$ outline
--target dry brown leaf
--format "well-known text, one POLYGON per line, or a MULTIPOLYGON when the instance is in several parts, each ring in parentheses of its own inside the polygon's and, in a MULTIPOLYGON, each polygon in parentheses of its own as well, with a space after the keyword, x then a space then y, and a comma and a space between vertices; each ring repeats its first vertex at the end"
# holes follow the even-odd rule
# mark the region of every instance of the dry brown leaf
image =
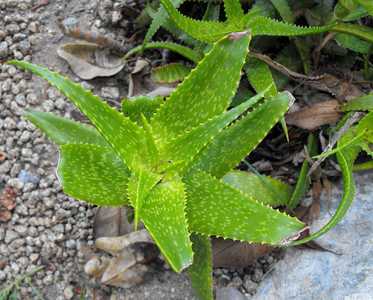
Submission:
POLYGON ((16 196, 17 194, 15 189, 9 186, 7 186, 1 191, 0 196, 0 222, 6 222, 10 220, 12 216, 12 215, 11 211, 15 208, 16 204, 16 196))
POLYGON ((123 68, 125 64, 121 58, 111 53, 109 49, 103 49, 95 44, 83 42, 77 43, 68 43, 61 46, 57 49, 57 54, 67 62, 75 74, 82 79, 89 80, 98 77, 110 77, 120 72, 123 68))
POLYGON ((246 267, 256 261, 259 257, 263 256, 272 252, 274 248, 266 245, 252 244, 237 241, 220 239, 221 238, 215 238, 212 240, 213 260, 213 267, 246 267))
POLYGON ((124 235, 133 231, 133 227, 128 220, 128 209, 124 207, 100 207, 97 211, 95 216, 93 230, 94 228, 94 235, 96 239, 103 237, 112 237, 124 235))
POLYGON ((333 124, 337 122, 341 116, 339 108, 340 106, 337 100, 330 100, 317 103, 309 107, 301 109, 298 111, 287 114, 286 119, 287 124, 296 126, 301 128, 306 129, 311 131, 316 129, 323 125, 329 124, 333 124))

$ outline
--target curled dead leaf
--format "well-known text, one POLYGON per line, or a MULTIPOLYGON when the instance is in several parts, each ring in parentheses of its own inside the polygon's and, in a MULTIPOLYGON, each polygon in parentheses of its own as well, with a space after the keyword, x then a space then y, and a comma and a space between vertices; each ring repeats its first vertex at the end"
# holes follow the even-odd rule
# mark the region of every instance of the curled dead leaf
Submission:
POLYGON ((337 122, 341 116, 340 110, 340 106, 337 100, 330 100, 317 103, 309 107, 301 109, 298 111, 287 114, 286 119, 287 124, 296 126, 305 129, 312 131, 323 125, 329 124, 333 124, 337 122))
POLYGON ((67 62, 75 74, 82 79, 89 80, 98 77, 110 77, 120 72, 123 68, 125 64, 121 58, 111 53, 109 49, 104 49, 95 44, 83 42, 79 42, 75 43, 68 43, 61 46, 57 49, 57 54, 67 62))

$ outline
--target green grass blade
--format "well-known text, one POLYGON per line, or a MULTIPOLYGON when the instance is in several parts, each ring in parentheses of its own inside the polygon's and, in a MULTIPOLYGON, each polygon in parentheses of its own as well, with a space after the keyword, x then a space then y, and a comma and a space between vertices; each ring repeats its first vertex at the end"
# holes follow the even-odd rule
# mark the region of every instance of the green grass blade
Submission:
MULTIPOLYGON (((161 6, 160 6, 152 21, 144 39, 144 44, 148 43, 153 37, 158 30, 166 21, 168 17, 168 15, 165 9, 161 6)), ((172 6, 177 8, 178 7, 185 1, 183 0, 171 0, 170 2, 172 6)))
POLYGON ((77 199, 93 204, 103 206, 115 206, 127 204, 127 185, 129 177, 129 171, 120 159, 110 148, 86 144, 68 144, 61 146, 58 168, 58 177, 65 193, 77 199))
POLYGON ((124 115, 128 117, 134 122, 138 124, 142 124, 142 119, 141 115, 145 116, 146 120, 150 120, 152 116, 156 111, 164 102, 163 97, 157 97, 153 98, 145 96, 140 96, 128 99, 122 100, 122 111, 124 115))
POLYGON ((24 116, 29 120, 36 126, 40 129, 54 142, 59 145, 68 144, 93 144, 106 147, 111 147, 95 128, 87 125, 54 115, 55 114, 50 113, 35 111, 28 111, 24 116))
POLYGON ((222 179, 224 183, 238 190, 244 194, 248 197, 254 199, 259 202, 274 207, 285 205, 287 204, 291 196, 292 192, 292 188, 288 185, 284 183, 279 180, 269 177, 265 176, 259 176, 255 174, 247 172, 241 171, 235 170, 237 171, 232 171, 226 174, 222 179))
POLYGON ((52 85, 58 89, 86 115, 102 135, 118 154, 130 169, 137 169, 143 165, 150 165, 151 158, 148 149, 146 136, 143 129, 101 100, 101 99, 79 85, 64 77, 43 67, 29 63, 25 61, 11 61, 10 63, 35 74, 47 80, 52 85))
POLYGON ((132 173, 128 183, 128 198, 130 202, 134 208, 134 222, 135 230, 137 230, 137 227, 141 213, 142 208, 149 194, 154 187, 160 180, 161 176, 150 172, 146 170, 141 170, 137 173, 132 173))
POLYGON ((233 168, 260 143, 270 130, 288 110, 289 104, 292 98, 291 94, 287 92, 280 93, 275 97, 267 100, 262 104, 244 117, 218 134, 196 158, 194 163, 191 167, 192 170, 203 170, 219 178, 223 176, 233 168))
POLYGON ((352 35, 343 33, 337 33, 334 37, 336 41, 340 46, 358 53, 367 54, 369 54, 373 47, 372 43, 370 42, 365 41, 352 35))
POLYGON ((190 60, 195 63, 198 63, 202 58, 202 54, 188 47, 172 42, 149 42, 144 45, 140 45, 135 47, 129 51, 128 51, 124 57, 124 59, 128 59, 129 57, 138 53, 140 53, 144 50, 153 49, 166 49, 176 53, 190 60))
MULTIPOLYGON (((311 182, 308 174, 309 168, 309 162, 306 160, 304 160, 299 174, 298 177, 296 185, 287 205, 288 208, 293 209, 297 207, 300 201, 304 196, 308 190, 311 182)), ((317 144, 315 136, 311 133, 308 137, 308 140, 307 147, 309 155, 312 156, 317 154, 317 144)))
POLYGON ((241 69, 247 54, 250 37, 249 35, 245 35, 237 40, 232 40, 225 38, 217 42, 212 49, 189 75, 177 88, 170 96, 166 102, 157 112, 154 116, 151 123, 157 138, 162 140, 166 140, 176 136, 188 129, 195 127, 226 110, 237 88, 240 78, 241 69))
POLYGON ((272 4, 276 9, 283 20, 289 23, 294 23, 295 19, 292 11, 289 5, 288 0, 270 0, 272 4))
POLYGON ((189 267, 188 272, 191 282, 193 288, 198 296, 200 300, 213 300, 213 290, 212 267, 212 254, 211 243, 209 238, 205 236, 195 234, 191 234, 191 239, 193 246, 192 246, 194 254, 193 264, 189 267))
POLYGON ((364 95, 357 98, 351 100, 342 106, 341 109, 344 111, 360 111, 358 110, 365 111, 369 111, 373 110, 373 93, 369 93, 371 94, 364 95))
POLYGON ((253 200, 237 190, 204 172, 195 172, 194 174, 185 178, 188 201, 187 202, 187 214, 189 223, 189 227, 191 231, 209 236, 215 236, 250 242, 263 243, 274 245, 279 245, 286 239, 300 231, 304 228, 304 224, 298 220, 253 200))
MULTIPOLYGON (((355 184, 353 178, 353 164, 357 156, 361 149, 360 145, 351 145, 351 146, 343 149, 337 153, 337 160, 342 172, 343 186, 343 196, 337 209, 332 217, 327 224, 323 226, 320 230, 301 240, 293 242, 291 245, 300 245, 315 239, 323 235, 339 223, 344 217, 354 198, 355 192, 355 184)), ((364 117, 357 125, 346 132, 338 142, 338 146, 341 144, 346 144, 355 134, 372 128, 373 120, 373 113, 371 112, 364 117)))
POLYGON ((181 63, 172 63, 158 67, 152 69, 152 72, 151 77, 154 82, 161 83, 173 83, 182 81, 190 72, 191 68, 181 63))
POLYGON ((185 195, 184 186, 180 179, 176 178, 169 180, 165 180, 160 183, 154 188, 144 204, 141 213, 141 219, 162 253, 174 271, 179 272, 191 265, 193 260, 192 246, 189 237, 188 227, 185 212, 185 205, 186 200, 185 195))

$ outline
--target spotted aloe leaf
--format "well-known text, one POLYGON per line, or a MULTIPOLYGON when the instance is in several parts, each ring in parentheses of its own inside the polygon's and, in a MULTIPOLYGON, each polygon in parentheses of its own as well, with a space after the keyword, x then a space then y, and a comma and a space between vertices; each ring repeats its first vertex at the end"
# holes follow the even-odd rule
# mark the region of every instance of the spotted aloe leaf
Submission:
POLYGON ((130 169, 137 169, 142 165, 150 166, 151 156, 147 144, 146 136, 143 129, 134 123, 128 118, 124 116, 112 108, 98 97, 94 95, 89 91, 84 89, 82 86, 71 81, 62 76, 43 67, 24 61, 10 61, 9 63, 29 71, 45 79, 52 85, 58 89, 76 105, 90 120, 96 127, 101 134, 117 153, 130 169))
POLYGON ((181 63, 171 63, 166 65, 165 65, 155 68, 153 68, 151 77, 153 81, 160 83, 173 83, 181 81, 189 74, 191 69, 185 65, 181 63))
POLYGON ((147 198, 142 207, 141 216, 145 226, 155 241, 172 268, 177 272, 179 272, 192 264, 193 258, 192 246, 189 237, 187 221, 185 214, 186 197, 183 182, 177 177, 166 178, 154 188, 151 196, 147 198))
POLYGON ((194 232, 206 235, 221 236, 232 239, 250 242, 256 242, 277 245, 281 244, 283 240, 304 228, 304 224, 295 218, 290 217, 258 202, 219 180, 204 172, 198 171, 185 178, 186 188, 188 200, 186 209, 189 222, 190 229, 194 232))
POLYGON ((160 180, 161 180, 162 176, 151 172, 146 170, 141 169, 136 173, 132 173, 128 183, 128 198, 134 208, 134 223, 135 229, 137 228, 141 214, 141 211, 144 204, 151 191, 160 180))
MULTIPOLYGON (((305 238, 294 242, 290 245, 297 245, 305 243, 317 238, 324 234, 334 227, 342 220, 352 203, 355 193, 355 185, 352 172, 353 172, 353 164, 362 148, 360 144, 352 144, 348 147, 346 147, 336 153, 337 161, 341 169, 343 182, 343 195, 340 203, 332 218, 320 229, 316 232, 305 238)), ((373 112, 370 112, 355 126, 349 129, 341 138, 338 142, 338 147, 344 144, 347 144, 355 135, 368 130, 372 128, 373 120, 373 112)))
POLYGON ((68 144, 61 146, 58 168, 58 176, 65 193, 77 199, 83 200, 89 203, 102 206, 113 206, 124 205, 128 203, 126 192, 129 177, 129 173, 127 168, 116 154, 110 148, 95 145, 85 144, 68 144))
POLYGON ((237 39, 232 40, 228 37, 222 39, 215 44, 213 48, 190 74, 178 87, 170 96, 166 102, 157 112, 153 117, 151 122, 156 138, 163 141, 175 137, 190 128, 195 127, 226 110, 234 94, 239 82, 241 69, 248 51, 250 36, 246 34, 237 39))
POLYGON ((239 117, 258 102, 263 96, 263 94, 258 94, 236 107, 224 113, 223 113, 188 132, 166 142, 163 147, 164 156, 173 161, 177 162, 181 161, 185 163, 178 164, 179 171, 190 164, 196 155, 220 132, 228 125, 239 117))
MULTIPOLYGON (((149 28, 144 39, 145 44, 149 42, 157 31, 163 25, 166 20, 168 16, 168 15, 164 8, 161 6, 155 15, 149 28)), ((186 0, 172 0, 171 5, 172 5, 177 8, 178 7, 186 0)))
MULTIPOLYGON (((250 56, 244 68, 247 76, 251 85, 252 85, 256 92, 260 92, 264 91, 268 87, 270 87, 265 94, 266 97, 274 97, 277 93, 277 88, 270 69, 269 69, 268 65, 261 61, 250 56)), ((281 118, 281 125, 288 141, 289 141, 288 131, 286 123, 284 118, 281 118)))
POLYGON ((241 6, 241 4, 239 0, 224 0, 224 8, 226 16, 229 21, 233 23, 237 22, 239 24, 242 20, 244 16, 244 12, 241 6))
POLYGON ((267 205, 274 207, 286 205, 291 197, 292 192, 292 188, 288 185, 280 181, 270 177, 265 176, 247 172, 239 171, 231 171, 225 175, 222 179, 224 183, 240 191, 248 197, 267 205))
MULTIPOLYGON (((161 0, 161 2, 171 18, 179 28, 194 38, 201 41, 209 43, 215 42, 231 32, 238 32, 248 30, 252 33, 253 36, 259 35, 282 36, 293 36, 315 34, 325 32, 331 29, 333 25, 318 27, 303 27, 283 22, 249 13, 243 16, 238 23, 235 18, 233 22, 229 20, 225 22, 201 21, 192 19, 181 14, 178 11, 172 4, 170 0, 161 0)), ((229 6, 229 12, 233 11, 231 4, 229 6)))
POLYGON ((36 111, 28 111, 24 116, 29 120, 36 126, 44 132, 52 141, 59 145, 68 144, 93 144, 102 146, 107 147, 111 147, 95 128, 61 117, 55 115, 51 113, 42 112, 36 111))
POLYGON ((203 170, 219 178, 223 176, 233 168, 260 143, 270 130, 279 120, 289 108, 289 104, 292 100, 292 95, 287 92, 283 92, 259 105, 252 111, 229 127, 219 133, 196 157, 190 168, 193 170, 203 170))
POLYGON ((212 254, 211 243, 210 238, 205 236, 196 234, 192 234, 191 239, 193 246, 194 256, 193 263, 188 270, 188 274, 191 280, 192 286, 201 300, 213 300, 213 291, 212 286, 213 282, 212 277, 212 254))
POLYGON ((142 123, 142 115, 149 120, 156 111, 164 102, 163 97, 157 97, 153 98, 145 96, 140 96, 135 98, 125 99, 122 102, 122 111, 124 115, 129 117, 132 121, 138 124, 142 123))

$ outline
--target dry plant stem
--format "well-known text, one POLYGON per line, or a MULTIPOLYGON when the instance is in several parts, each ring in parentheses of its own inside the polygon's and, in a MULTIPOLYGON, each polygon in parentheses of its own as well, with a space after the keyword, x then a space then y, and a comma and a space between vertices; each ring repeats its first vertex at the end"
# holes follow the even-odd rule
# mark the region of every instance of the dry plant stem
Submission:
POLYGON ((250 52, 250 56, 254 57, 266 63, 274 69, 287 76, 296 80, 317 81, 322 79, 325 75, 315 76, 307 76, 303 74, 296 72, 293 71, 289 69, 283 65, 273 60, 268 56, 263 54, 254 52, 250 52))
POLYGON ((335 34, 336 33, 330 32, 324 38, 318 47, 314 50, 313 55, 315 65, 318 66, 319 64, 321 50, 325 47, 328 42, 334 38, 335 34))
MULTIPOLYGON (((341 138, 343 134, 347 132, 347 130, 363 116, 363 113, 359 112, 355 112, 346 122, 330 139, 328 144, 324 150, 324 152, 326 152, 332 149, 340 138, 341 138)), ((327 157, 321 157, 313 163, 308 173, 309 177, 320 165, 326 158, 327 157)))
POLYGON ((70 27, 64 25, 61 19, 57 20, 57 24, 60 29, 64 35, 96 44, 102 47, 111 49, 119 54, 123 54, 128 51, 127 47, 123 46, 122 44, 115 40, 99 33, 90 31, 82 31, 79 27, 75 26, 70 27))

